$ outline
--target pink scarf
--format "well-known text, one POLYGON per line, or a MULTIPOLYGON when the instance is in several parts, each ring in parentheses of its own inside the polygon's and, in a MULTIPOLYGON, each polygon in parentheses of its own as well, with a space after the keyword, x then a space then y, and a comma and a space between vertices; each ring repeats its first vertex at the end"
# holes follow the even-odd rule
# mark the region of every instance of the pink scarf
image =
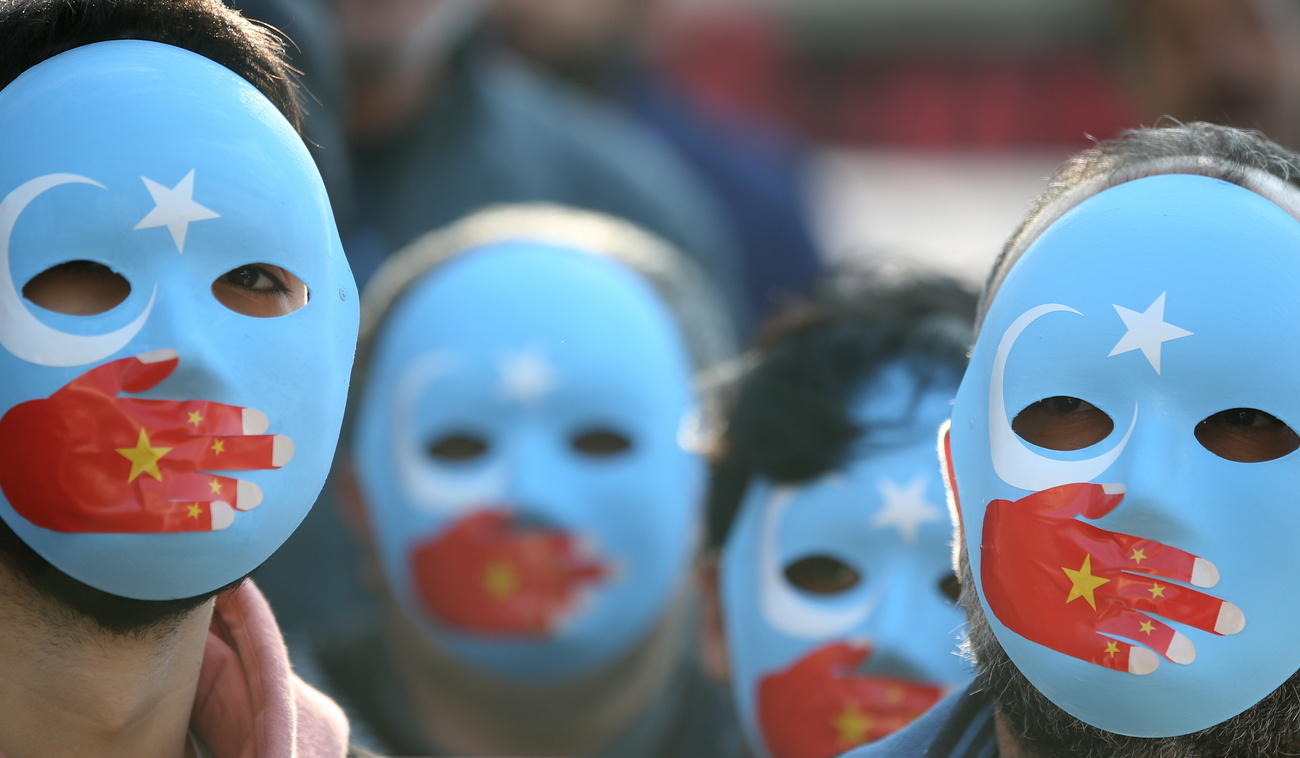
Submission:
POLYGON ((267 601, 250 580, 218 597, 203 659, 190 727, 215 758, 344 758, 347 749, 348 725, 343 712, 333 701, 300 679, 291 669, 287 649, 267 601))

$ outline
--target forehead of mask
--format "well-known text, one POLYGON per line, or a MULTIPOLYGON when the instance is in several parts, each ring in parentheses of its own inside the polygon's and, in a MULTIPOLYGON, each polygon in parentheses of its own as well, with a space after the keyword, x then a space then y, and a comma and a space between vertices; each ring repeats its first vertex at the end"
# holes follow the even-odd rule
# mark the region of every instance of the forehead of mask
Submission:
MULTIPOLYGON (((288 435, 297 449, 283 469, 223 473, 260 486, 264 501, 220 532, 149 534, 68 533, 37 528, 0 498, 0 515, 31 546, 61 570, 103 591, 139 599, 168 599, 204 593, 249 573, 281 544, 304 517, 324 481, 341 418, 357 323, 355 288, 340 246, 323 186, 307 151, 290 126, 265 97, 227 69, 188 51, 147 41, 113 41, 76 48, 28 70, 0 93, 0 190, 5 196, 0 283, 0 375, 0 409, 49 395, 98 364, 158 350, 176 350, 180 359, 175 373, 142 395, 166 400, 204 400, 252 408, 267 415, 270 433, 288 435), (109 267, 130 282, 130 296, 104 313, 87 317, 54 313, 23 300, 22 285, 47 268, 73 260, 89 260, 109 267), (212 284, 226 272, 249 263, 270 263, 295 273, 311 291, 308 305, 278 318, 255 318, 231 311, 213 297, 212 284), (173 225, 145 222, 161 212, 173 225)), ((67 474, 52 486, 94 488, 67 474)), ((107 448, 128 447, 136 441, 97 440, 107 448)))
MULTIPOLYGON (((1295 639, 1300 603, 1277 584, 1300 571, 1300 555, 1293 547, 1300 520, 1294 494, 1300 478, 1300 458, 1293 454, 1265 462, 1245 463, 1220 458, 1197 441, 1197 423, 1225 409, 1254 408, 1272 414, 1293 428, 1300 423, 1300 351, 1300 299, 1300 224, 1275 204, 1239 186, 1200 176, 1166 175, 1136 180, 1101 192, 1066 213, 1029 248, 1003 283, 987 315, 954 408, 951 440, 966 543, 976 577, 981 576, 981 541, 986 507, 993 499, 1019 500, 1032 492, 1071 482, 1120 483, 1127 491, 1122 502, 1093 526, 1175 547, 1214 562, 1222 579, 1205 593, 1236 604, 1246 616, 1244 632, 1222 637, 1177 623, 1171 624, 1195 644, 1195 661, 1186 666, 1160 659, 1158 669, 1142 677, 1078 660, 1019 635, 992 614, 982 581, 981 597, 999 641, 1034 685, 1072 715, 1103 729, 1135 736, 1169 736, 1199 730, 1229 718, 1257 702, 1300 668, 1300 648, 1295 639), (1083 399, 1108 415, 1114 428, 1098 443, 1073 451, 1052 450, 1026 443, 1010 429, 1010 420, 1036 400, 1062 395, 1083 399)), ((1035 592, 1027 585, 1008 587, 1013 596, 1035 592)))
POLYGON ((857 673, 900 676, 933 684, 953 685, 969 675, 953 651, 962 616, 940 586, 952 574, 951 551, 952 530, 935 453, 935 432, 948 413, 955 383, 942 382, 919 393, 913 369, 903 364, 891 364, 854 403, 852 413, 870 431, 845 467, 806 484, 782 486, 763 480, 750 487, 722 555, 722 594, 734 691, 751 738, 756 734, 755 696, 760 678, 783 671, 815 649, 836 641, 869 641, 874 652, 857 673), (838 582, 834 592, 815 593, 797 571, 800 560, 833 558, 857 576, 856 582, 838 582))
MULTIPOLYGON (((620 264, 562 247, 521 241, 499 243, 462 255, 416 283, 395 306, 379 335, 358 418, 358 433, 353 452, 388 581, 398 601, 433 640, 475 665, 503 676, 548 679, 577 675, 608 661, 645 636, 676 591, 695 539, 702 463, 679 446, 678 432, 693 403, 689 358, 671 313, 643 280, 620 264), (509 640, 450 630, 420 605, 410 565, 412 551, 463 518, 486 508, 497 508, 576 537, 611 571, 608 578, 581 592, 581 599, 547 639, 509 640), (586 456, 572 444, 575 436, 590 428, 611 429, 631 442, 627 451, 606 457, 586 456), (430 453, 432 445, 451 434, 470 434, 486 446, 472 460, 446 460, 430 453)), ((451 575, 423 578, 434 585, 476 583, 477 576, 451 575)))

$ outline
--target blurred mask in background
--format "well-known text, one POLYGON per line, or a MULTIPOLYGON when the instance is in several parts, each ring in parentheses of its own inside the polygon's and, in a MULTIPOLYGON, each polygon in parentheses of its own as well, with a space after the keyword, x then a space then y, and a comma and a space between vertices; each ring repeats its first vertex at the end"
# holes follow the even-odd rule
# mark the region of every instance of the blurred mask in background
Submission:
POLYGON ((543 684, 577 679, 621 658, 645 641, 683 590, 688 566, 698 542, 703 461, 683 443, 696 417, 693 356, 671 309, 642 275, 615 257, 521 232, 456 251, 405 287, 376 333, 356 422, 353 462, 385 579, 399 607, 430 643, 476 670, 504 679, 543 684))
POLYGON ((720 559, 720 587, 734 695, 749 739, 774 758, 826 758, 896 731, 931 707, 946 691, 969 678, 968 667, 956 656, 956 642, 964 618, 955 604, 957 590, 951 559, 952 530, 935 453, 936 430, 947 414, 956 381, 922 390, 906 363, 889 364, 852 405, 852 418, 871 432, 844 467, 804 484, 785 485, 760 480, 751 485, 720 559), (897 419, 909 408, 913 415, 901 426, 897 419))

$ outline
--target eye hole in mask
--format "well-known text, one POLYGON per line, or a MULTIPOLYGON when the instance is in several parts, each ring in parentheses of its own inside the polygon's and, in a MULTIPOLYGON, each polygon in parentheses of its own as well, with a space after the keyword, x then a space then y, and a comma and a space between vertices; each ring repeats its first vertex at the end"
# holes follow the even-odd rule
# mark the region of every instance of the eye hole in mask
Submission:
POLYGON ((465 432, 454 432, 435 439, 428 447, 429 456, 444 462, 459 463, 474 461, 484 455, 490 450, 490 445, 487 440, 476 434, 465 432))
POLYGON ((131 285, 125 278, 105 265, 87 260, 75 260, 62 263, 49 268, 29 280, 23 288, 24 297, 39 306, 55 312, 73 315, 94 315, 108 311, 125 300, 131 291, 131 285))
POLYGON ((309 292, 305 283, 293 273, 282 267, 266 263, 250 263, 230 270, 216 279, 212 285, 212 293, 219 302, 231 310, 244 315, 261 318, 270 318, 288 314, 306 305, 309 299, 309 292))
POLYGON ((602 458, 620 455, 632 449, 632 440, 626 435, 609 427, 593 427, 579 431, 570 438, 570 447, 575 451, 587 457, 602 458))
POLYGON ((960 583, 956 575, 951 572, 947 572, 941 577, 937 583, 937 587, 946 600, 955 605, 957 604, 960 594, 960 583))
POLYGON ((848 564, 833 557, 825 555, 811 555, 799 559, 787 565, 784 570, 784 576, 791 585, 807 592, 818 595, 833 595, 845 592, 857 585, 862 578, 859 572, 848 564))
POLYGON ((1031 404, 1018 413, 1012 423, 1012 430, 1025 441, 1044 448, 1064 451, 1082 449, 1102 441, 1112 432, 1114 425, 1110 417, 1095 406, 1078 398, 1067 396, 1052 396, 1031 404))
POLYGON ((1245 408, 1235 408, 1213 414, 1196 425, 1195 434, 1197 439, 1207 450, 1227 460, 1238 462, 1261 462, 1277 459, 1290 453, 1300 447, 1300 436, 1286 424, 1271 414, 1257 409, 1245 408))

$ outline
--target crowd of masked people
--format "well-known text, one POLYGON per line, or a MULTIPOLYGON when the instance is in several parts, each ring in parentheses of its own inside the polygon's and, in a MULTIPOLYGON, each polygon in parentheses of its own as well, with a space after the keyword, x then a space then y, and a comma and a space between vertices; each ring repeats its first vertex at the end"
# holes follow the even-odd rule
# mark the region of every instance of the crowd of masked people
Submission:
POLYGON ((698 113, 639 53, 643 3, 428 0, 340 0, 333 6, 216 0, 0 0, 0 758, 330 758, 386 756, 554 756, 610 758, 1196 758, 1300 755, 1300 602, 1288 582, 1300 573, 1299 436, 1300 157, 1260 133, 1200 121, 1133 129, 1068 158, 1009 235, 981 291, 916 265, 823 271, 802 205, 798 152, 782 141, 698 113))

